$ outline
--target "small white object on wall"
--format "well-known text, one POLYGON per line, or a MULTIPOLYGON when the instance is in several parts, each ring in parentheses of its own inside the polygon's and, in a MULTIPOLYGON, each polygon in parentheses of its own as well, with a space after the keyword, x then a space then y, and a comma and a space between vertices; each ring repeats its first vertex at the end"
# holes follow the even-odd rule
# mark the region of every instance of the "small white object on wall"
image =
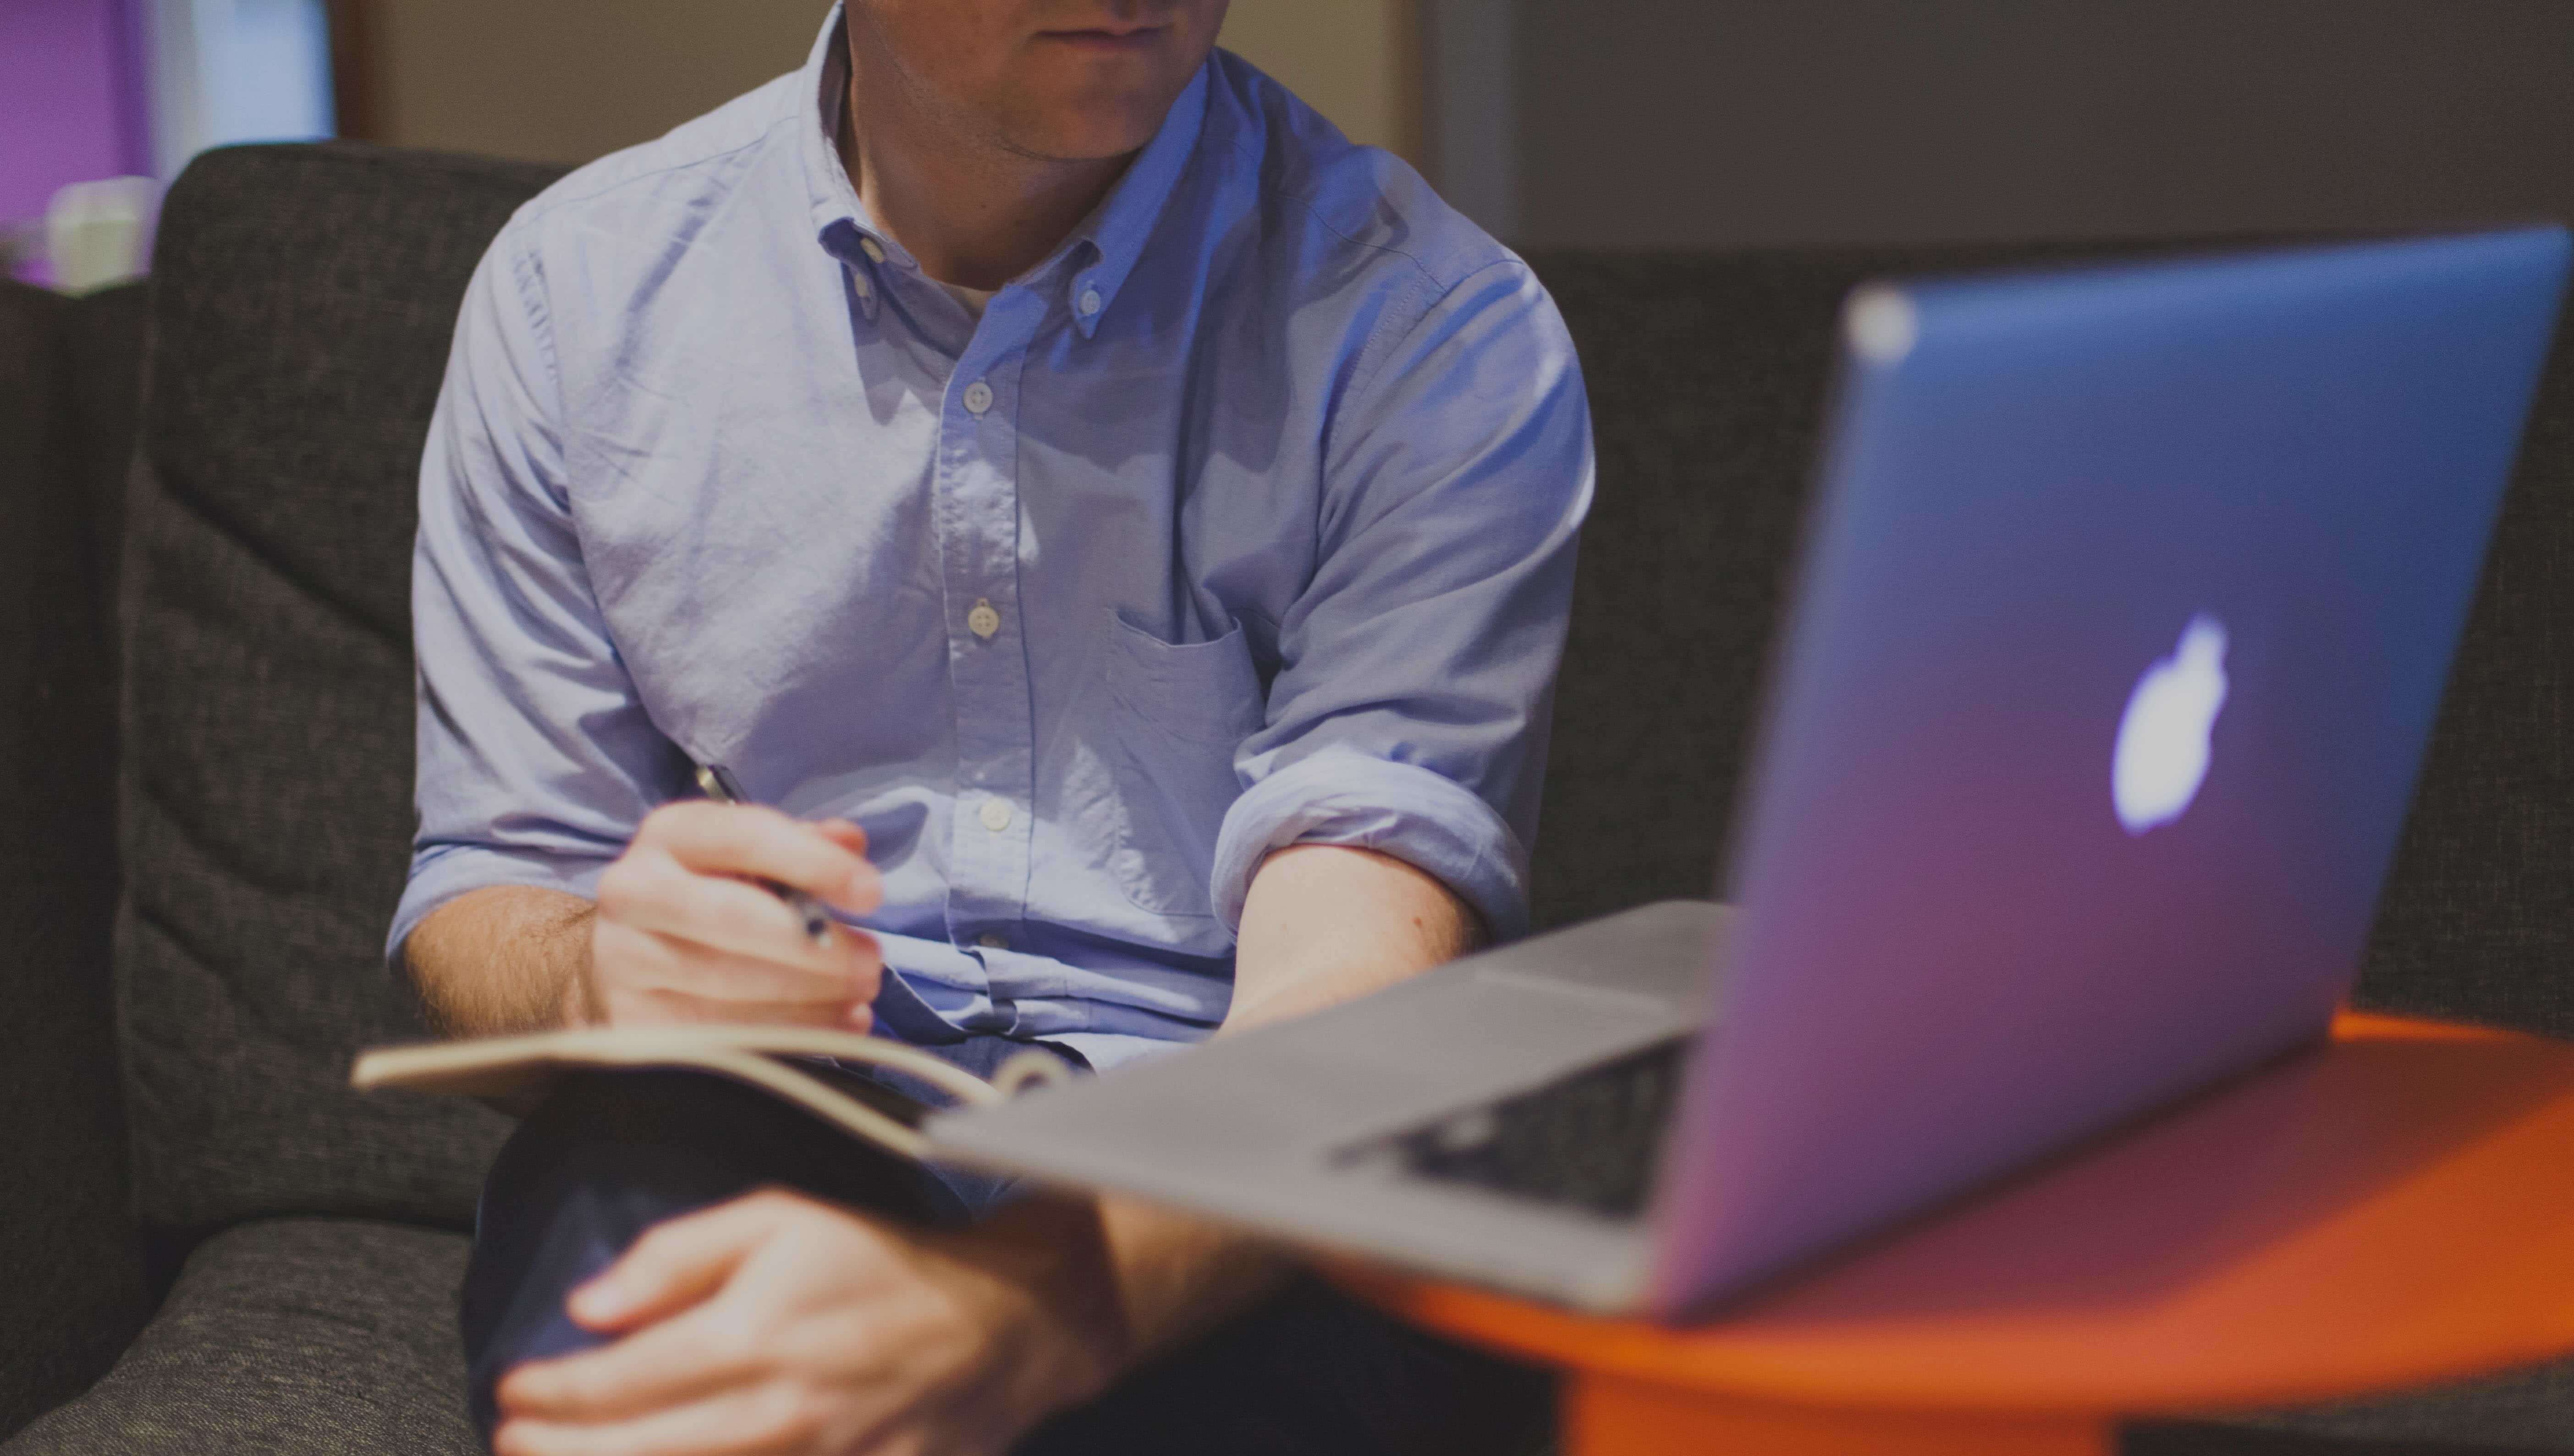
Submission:
POLYGON ((147 270, 149 246, 160 188, 152 177, 118 177, 66 185, 52 197, 45 224, 45 249, 55 288, 66 293, 85 293, 140 277, 147 270))

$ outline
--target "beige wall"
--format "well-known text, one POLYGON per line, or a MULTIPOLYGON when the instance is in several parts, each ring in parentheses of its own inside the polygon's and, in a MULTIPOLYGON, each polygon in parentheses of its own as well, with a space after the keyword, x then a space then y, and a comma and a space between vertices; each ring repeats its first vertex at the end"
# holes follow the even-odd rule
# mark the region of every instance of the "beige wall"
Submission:
MULTIPOLYGON (((563 162, 581 161, 648 138, 802 63, 827 5, 821 0, 375 0, 364 11, 372 137, 395 144, 563 162)), ((1362 141, 1414 150, 1406 0, 1234 0, 1222 42, 1272 73, 1362 141)))
POLYGON ((1406 0, 1233 0, 1220 42, 1269 73, 1361 143, 1386 147, 1418 162, 1419 66, 1411 6, 1406 0))
POLYGON ((801 63, 826 5, 818 0, 378 0, 365 11, 370 127, 375 139, 395 144, 558 162, 580 162, 649 138, 801 63))

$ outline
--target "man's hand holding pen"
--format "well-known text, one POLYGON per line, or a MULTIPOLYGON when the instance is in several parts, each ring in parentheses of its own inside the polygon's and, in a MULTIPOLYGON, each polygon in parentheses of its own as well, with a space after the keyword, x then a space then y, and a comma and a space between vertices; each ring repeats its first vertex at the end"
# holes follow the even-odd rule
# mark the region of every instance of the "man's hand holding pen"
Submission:
POLYGON ((818 936, 808 934, 804 917, 768 885, 796 890, 850 915, 870 913, 881 901, 881 880, 865 856, 865 832, 845 819, 805 822, 764 806, 691 799, 665 804, 647 817, 626 851, 600 880, 576 1022, 617 1025, 709 1021, 807 1024, 865 1031, 883 970, 879 949, 871 935, 833 922, 818 936))

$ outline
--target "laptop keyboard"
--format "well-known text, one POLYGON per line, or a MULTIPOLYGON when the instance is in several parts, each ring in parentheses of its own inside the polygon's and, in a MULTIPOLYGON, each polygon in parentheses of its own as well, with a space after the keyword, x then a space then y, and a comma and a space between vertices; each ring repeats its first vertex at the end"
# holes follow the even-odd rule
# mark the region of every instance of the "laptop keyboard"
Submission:
POLYGON ((1470 1184, 1499 1193, 1564 1205, 1623 1221, 1641 1216, 1650 1194, 1664 1130, 1679 1090, 1692 1037, 1681 1037, 1587 1068, 1524 1092, 1353 1148, 1351 1159, 1385 1163, 1417 1177, 1470 1184))

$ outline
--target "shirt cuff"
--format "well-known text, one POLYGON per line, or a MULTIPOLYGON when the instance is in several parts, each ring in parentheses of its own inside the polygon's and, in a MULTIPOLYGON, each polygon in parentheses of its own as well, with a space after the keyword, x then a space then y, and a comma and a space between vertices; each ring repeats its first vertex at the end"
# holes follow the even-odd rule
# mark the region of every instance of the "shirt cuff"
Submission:
POLYGON ((1494 941, 1512 939, 1527 930, 1528 852, 1506 820, 1479 795, 1433 770, 1334 746, 1296 761, 1252 785, 1229 808, 1218 836, 1211 879, 1212 903, 1225 926, 1236 935, 1252 878, 1268 852, 1294 843, 1324 843, 1366 848, 1398 857, 1436 877, 1479 912, 1494 941))
POLYGON ((414 928, 440 905, 472 890, 497 885, 522 885, 551 889, 595 899, 597 883, 612 858, 555 854, 532 849, 449 844, 416 856, 385 945, 386 963, 398 970, 403 945, 414 928))

